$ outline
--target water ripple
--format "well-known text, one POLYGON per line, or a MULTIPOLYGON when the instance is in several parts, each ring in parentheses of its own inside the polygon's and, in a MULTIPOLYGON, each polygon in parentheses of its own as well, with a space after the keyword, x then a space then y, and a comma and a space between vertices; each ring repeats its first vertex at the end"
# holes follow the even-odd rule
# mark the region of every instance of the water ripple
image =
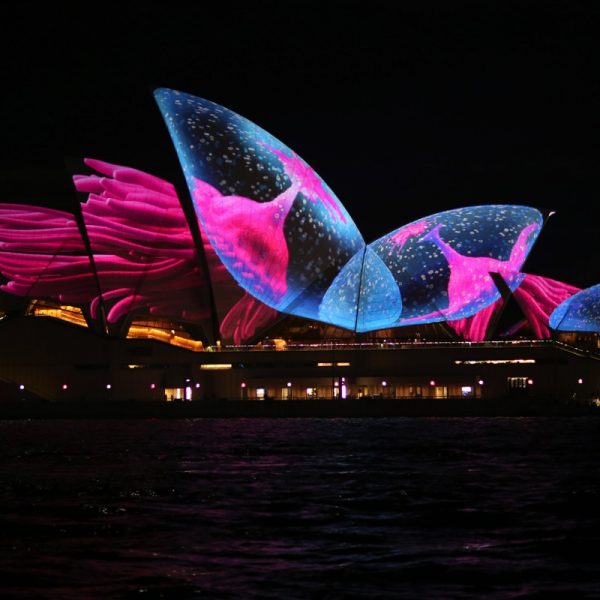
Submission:
POLYGON ((600 490, 600 419, 590 418, 355 419, 277 419, 93 421, 0 421, 0 570, 0 597, 17 599, 148 598, 440 598, 600 598, 600 559, 594 550, 600 540, 598 505, 600 490))

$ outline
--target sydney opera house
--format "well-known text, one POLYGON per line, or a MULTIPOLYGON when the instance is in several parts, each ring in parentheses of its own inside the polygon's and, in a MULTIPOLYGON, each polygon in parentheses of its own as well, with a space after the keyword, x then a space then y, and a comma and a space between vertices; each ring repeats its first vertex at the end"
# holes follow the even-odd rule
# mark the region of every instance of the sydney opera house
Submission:
POLYGON ((73 212, 34 204, 16 204, 4 197, 0 206, 0 388, 3 399, 90 400, 281 400, 378 398, 417 399, 534 397, 597 398, 600 394, 600 285, 584 289, 527 271, 526 262, 548 215, 533 207, 510 204, 469 206, 421 217, 368 244, 347 210, 317 173, 286 145, 243 117, 211 101, 161 87, 154 95, 183 169, 181 184, 126 166, 86 157, 73 175, 73 212))

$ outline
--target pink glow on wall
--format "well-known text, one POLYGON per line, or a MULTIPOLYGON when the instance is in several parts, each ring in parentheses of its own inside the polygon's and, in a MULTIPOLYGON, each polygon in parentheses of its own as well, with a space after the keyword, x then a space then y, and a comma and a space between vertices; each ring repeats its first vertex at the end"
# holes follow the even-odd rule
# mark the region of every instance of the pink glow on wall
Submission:
MULTIPOLYGON (((112 324, 133 311, 194 320, 210 316, 207 304, 201 301, 205 283, 192 236, 174 188, 169 182, 138 170, 87 158, 84 162, 102 175, 75 175, 74 180, 77 191, 88 194, 82 209, 101 289, 99 289, 74 215, 63 211, 34 206, 7 204, 0 205, 0 272, 8 281, 1 290, 18 296, 51 298, 64 303, 89 306, 92 317, 96 317, 102 300, 109 307, 107 319, 112 324)), ((278 313, 244 294, 224 319, 224 329, 241 344, 278 313)), ((242 294, 206 238, 201 232, 213 284, 228 286, 242 294)))
POLYGON ((220 330, 222 336, 227 339, 231 339, 234 344, 241 344, 254 337, 257 332, 271 323, 277 318, 278 312, 264 304, 246 292, 243 297, 231 308, 221 323, 220 330))
POLYGON ((284 224, 297 193, 293 185, 271 201, 261 203, 241 196, 225 196, 212 186, 196 178, 193 193, 194 199, 198 206, 202 221, 202 227, 222 260, 231 266, 231 272, 238 274, 239 278, 246 279, 242 284, 262 297, 266 297, 272 304, 277 304, 287 291, 286 277, 289 258, 288 249, 284 234, 284 224))
POLYGON ((411 224, 405 226, 400 229, 391 239, 402 249, 403 247, 410 238, 421 234, 428 228, 428 223, 426 219, 422 219, 411 224))
POLYGON ((473 257, 462 255, 452 248, 441 239, 439 231, 442 225, 437 226, 421 239, 433 241, 443 253, 448 262, 450 270, 450 276, 448 286, 448 307, 440 312, 449 317, 466 305, 478 299, 482 294, 489 295, 494 295, 496 287, 490 273, 498 273, 510 286, 514 286, 520 274, 520 268, 526 256, 529 237, 539 228, 534 223, 523 229, 511 251, 509 259, 504 261, 488 257, 473 257))
POLYGON ((0 204, 0 248, 1 252, 35 253, 52 254, 60 252, 80 252, 84 251, 83 241, 73 215, 64 211, 34 206, 17 204, 0 204))
MULTIPOLYGON (((504 261, 488 257, 473 257, 460 254, 446 243, 440 236, 440 230, 443 225, 439 224, 426 234, 420 241, 431 241, 439 248, 448 262, 450 273, 448 288, 448 306, 414 319, 405 319, 402 324, 407 325, 414 323, 418 323, 431 316, 444 315, 449 321, 467 305, 476 303, 481 297, 494 297, 497 293, 497 288, 490 273, 499 273, 510 287, 516 287, 521 276, 520 268, 524 261, 528 250, 528 239, 540 228, 535 224, 531 224, 525 227, 521 232, 511 251, 509 259, 504 261)), ((468 335, 480 336, 487 326, 487 322, 492 313, 487 318, 483 315, 475 321, 476 325, 468 326, 469 331, 468 335)), ((462 320, 454 320, 455 324, 462 320)))
MULTIPOLYGON (((550 335, 548 322, 551 314, 559 304, 579 291, 577 287, 542 276, 526 274, 521 284, 513 293, 527 321, 519 323, 519 327, 515 328, 514 332, 526 324, 530 325, 536 339, 548 339, 550 335)), ((481 341, 485 339, 490 320, 502 307, 504 300, 500 299, 494 303, 471 317, 447 322, 463 339, 471 341, 481 341)))
POLYGON ((559 304, 579 291, 577 287, 545 277, 534 275, 527 275, 518 289, 514 291, 515 298, 528 321, 536 338, 545 339, 550 338, 549 321, 550 315, 559 304))
POLYGON ((470 341, 482 341, 486 339, 486 335, 488 328, 489 322, 502 307, 503 300, 500 299, 471 316, 461 319, 452 321, 448 321, 448 324, 462 339, 470 341))
POLYGON ((293 152, 290 157, 285 153, 268 146, 265 144, 261 144, 277 156, 283 165, 286 174, 292 183, 292 187, 296 194, 301 193, 309 200, 314 203, 321 201, 327 210, 331 217, 339 219, 342 223, 346 223, 347 219, 339 207, 337 202, 325 188, 322 181, 312 168, 293 152))
POLYGON ((0 287, 1 290, 19 296, 51 296, 65 303, 89 302, 98 293, 95 289, 88 256, 84 255, 85 249, 75 218, 67 212, 35 206, 4 204, 0 207, 0 273, 9 281, 0 287))
POLYGON ((85 163, 103 175, 75 175, 74 180, 77 190, 88 194, 87 201, 82 204, 82 212, 92 251, 102 294, 94 298, 90 306, 94 317, 102 299, 109 307, 106 319, 113 324, 132 311, 140 311, 154 315, 169 316, 195 320, 208 316, 206 303, 201 301, 204 278, 198 266, 198 258, 191 234, 174 188, 170 183, 141 171, 92 159, 86 159, 85 163), (182 294, 195 300, 182 303, 182 294))

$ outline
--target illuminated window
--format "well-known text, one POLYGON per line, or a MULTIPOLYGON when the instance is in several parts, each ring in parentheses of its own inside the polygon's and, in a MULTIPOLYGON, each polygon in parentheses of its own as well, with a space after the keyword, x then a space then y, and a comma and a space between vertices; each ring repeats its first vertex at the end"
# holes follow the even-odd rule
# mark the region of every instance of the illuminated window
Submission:
POLYGON ((261 388, 263 387, 259 388, 256 388, 256 398, 262 400, 265 398, 265 388, 261 388))
POLYGON ((447 386, 435 386, 433 389, 434 392, 433 395, 436 398, 447 398, 448 396, 448 390, 447 386))
POLYGON ((166 401, 178 401, 183 400, 185 392, 184 388, 165 388, 164 392, 166 401))
POLYGON ((527 389, 528 378, 526 377, 509 377, 507 378, 509 389, 527 389))
POLYGON ((409 386, 408 389, 408 393, 409 397, 422 397, 422 386, 409 386))
POLYGON ((33 300, 30 305, 28 310, 28 314, 38 317, 48 317, 56 319, 80 326, 88 327, 81 309, 73 306, 56 304, 49 301, 37 300, 33 300))

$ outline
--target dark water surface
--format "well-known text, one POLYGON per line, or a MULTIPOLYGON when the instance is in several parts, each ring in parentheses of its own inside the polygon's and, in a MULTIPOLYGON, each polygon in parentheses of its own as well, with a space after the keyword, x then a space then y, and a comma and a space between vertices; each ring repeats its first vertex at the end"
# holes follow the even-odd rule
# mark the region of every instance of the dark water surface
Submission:
POLYGON ((600 418, 258 419, 0 421, 0 598, 52 599, 119 598, 595 598, 600 597, 600 418))

